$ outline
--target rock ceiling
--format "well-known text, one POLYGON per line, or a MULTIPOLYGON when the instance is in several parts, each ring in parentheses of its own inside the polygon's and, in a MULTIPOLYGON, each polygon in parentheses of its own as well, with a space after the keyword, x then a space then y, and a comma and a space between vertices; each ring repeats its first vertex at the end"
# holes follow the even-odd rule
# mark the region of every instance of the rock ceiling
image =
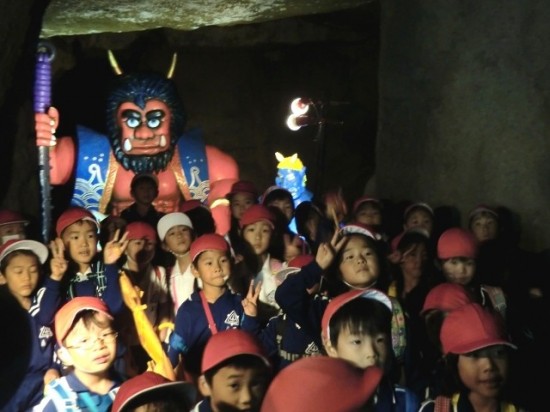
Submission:
POLYGON ((184 31, 189 31, 210 26, 229 26, 264 22, 300 16, 327 13, 359 7, 374 0, 145 0, 51 0, 44 17, 41 37, 87 35, 85 34, 131 32, 162 28, 167 28, 184 31))

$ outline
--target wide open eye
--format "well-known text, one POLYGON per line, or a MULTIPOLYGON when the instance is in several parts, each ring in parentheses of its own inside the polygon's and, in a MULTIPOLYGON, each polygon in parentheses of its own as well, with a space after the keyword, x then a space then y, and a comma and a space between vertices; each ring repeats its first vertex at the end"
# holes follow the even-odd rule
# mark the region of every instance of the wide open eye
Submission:
POLYGON ((135 117, 130 117, 126 119, 125 118, 125 122, 128 127, 134 129, 139 127, 141 123, 140 119, 134 118, 135 117))

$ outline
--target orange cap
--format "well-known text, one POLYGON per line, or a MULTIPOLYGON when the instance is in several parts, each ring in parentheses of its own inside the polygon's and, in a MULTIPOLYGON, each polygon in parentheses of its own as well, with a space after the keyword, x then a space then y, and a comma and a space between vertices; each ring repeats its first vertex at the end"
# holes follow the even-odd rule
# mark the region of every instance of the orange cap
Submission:
POLYGON ((86 310, 94 310, 107 316, 112 319, 107 306, 101 299, 94 297, 86 296, 82 297, 76 297, 70 300, 61 307, 57 312, 54 320, 56 340, 60 346, 73 325, 75 319, 78 314, 79 313, 86 310))

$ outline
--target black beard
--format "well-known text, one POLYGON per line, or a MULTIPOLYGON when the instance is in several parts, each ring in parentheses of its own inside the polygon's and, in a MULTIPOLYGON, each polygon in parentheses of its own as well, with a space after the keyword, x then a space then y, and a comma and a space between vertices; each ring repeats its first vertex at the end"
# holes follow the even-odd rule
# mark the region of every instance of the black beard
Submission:
POLYGON ((135 174, 142 173, 157 173, 166 169, 173 156, 175 148, 175 142, 172 141, 169 147, 166 151, 151 156, 145 155, 137 155, 139 156, 128 155, 122 150, 120 137, 115 137, 111 139, 111 143, 115 157, 120 164, 127 170, 133 171, 135 174))

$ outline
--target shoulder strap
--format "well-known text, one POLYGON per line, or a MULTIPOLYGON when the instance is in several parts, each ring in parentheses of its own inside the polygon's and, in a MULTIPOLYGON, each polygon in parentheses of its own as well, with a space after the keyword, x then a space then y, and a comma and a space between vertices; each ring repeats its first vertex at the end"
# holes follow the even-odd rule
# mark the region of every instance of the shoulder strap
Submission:
POLYGON ((436 397, 435 402, 434 412, 451 412, 451 399, 447 397, 441 395, 436 397))
POLYGON ((76 394, 70 387, 67 382, 65 378, 59 378, 51 382, 48 386, 48 393, 56 408, 56 410, 71 411, 77 410, 78 403, 76 394))
POLYGON ((207 318, 210 330, 213 335, 217 333, 218 332, 217 327, 214 321, 212 313, 207 300, 205 296, 203 291, 201 290, 199 293, 204 311, 207 318))

